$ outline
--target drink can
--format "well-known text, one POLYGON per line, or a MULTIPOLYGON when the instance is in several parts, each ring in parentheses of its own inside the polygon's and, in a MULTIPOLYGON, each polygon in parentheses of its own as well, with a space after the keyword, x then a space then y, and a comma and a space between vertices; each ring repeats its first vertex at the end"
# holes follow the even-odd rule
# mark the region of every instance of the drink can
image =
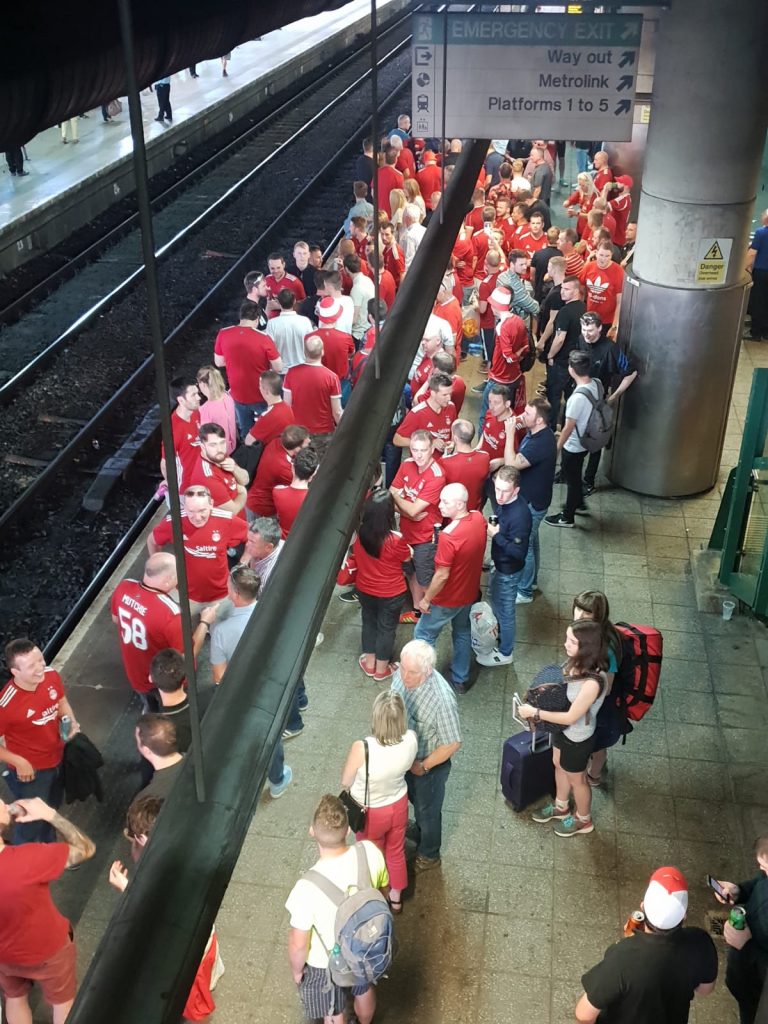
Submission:
POLYGON ((631 914, 626 923, 624 930, 625 936, 629 937, 634 931, 642 930, 645 922, 645 917, 643 911, 637 910, 631 914))
POLYGON ((61 738, 65 743, 70 737, 72 726, 72 722, 70 716, 66 715, 60 717, 59 727, 61 738))
POLYGON ((442 524, 435 524, 433 531, 433 543, 437 544, 439 537, 439 535, 442 529, 442 524))
POLYGON ((737 930, 743 930, 746 925, 746 909, 742 906, 736 906, 731 909, 729 916, 729 921, 732 927, 737 930))
POLYGON ((490 515, 488 518, 488 523, 492 526, 497 526, 499 522, 499 517, 496 515, 490 515))

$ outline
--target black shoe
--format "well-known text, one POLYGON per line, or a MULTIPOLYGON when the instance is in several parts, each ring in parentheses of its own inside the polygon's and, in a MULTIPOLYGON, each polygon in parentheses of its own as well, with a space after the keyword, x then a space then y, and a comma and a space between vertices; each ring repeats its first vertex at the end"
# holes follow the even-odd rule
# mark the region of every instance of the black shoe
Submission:
POLYGON ((467 693, 473 687, 474 683, 468 680, 467 682, 463 683, 452 683, 452 688, 456 694, 463 695, 467 693))
POLYGON ((575 510, 577 514, 587 515, 591 514, 588 508, 585 504, 580 504, 582 505, 577 506, 575 510))
POLYGON ((345 591, 338 594, 338 598, 342 603, 346 603, 351 604, 358 603, 358 598, 356 593, 353 589, 348 591, 345 591))
POLYGON ((594 483, 586 483, 586 481, 583 485, 583 494, 586 498, 590 496, 595 492, 595 487, 594 483))
POLYGON ((544 522, 551 526, 569 528, 573 528, 575 524, 573 519, 568 519, 562 511, 561 513, 554 515, 545 517, 544 522))
POLYGON ((159 123, 163 123, 164 119, 162 116, 159 116, 154 119, 154 120, 159 123))
POLYGON ((554 483, 558 484, 563 482, 562 473, 558 470, 555 474, 553 481, 554 483))
POLYGON ((485 391, 487 385, 486 381, 476 385, 471 388, 472 393, 481 394, 485 391))
POLYGON ((28 176, 30 172, 29 172, 25 170, 23 170, 16 172, 18 176, 28 176))

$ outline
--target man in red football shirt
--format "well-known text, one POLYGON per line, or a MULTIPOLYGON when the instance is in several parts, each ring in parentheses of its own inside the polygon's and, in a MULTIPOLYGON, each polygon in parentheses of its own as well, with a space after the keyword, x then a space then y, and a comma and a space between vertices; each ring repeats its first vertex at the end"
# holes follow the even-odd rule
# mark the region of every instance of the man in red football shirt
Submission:
MULTIPOLYGON (((456 360, 450 353, 440 350, 433 355, 431 361, 433 370, 442 373, 451 378, 452 382, 451 400, 455 408, 457 416, 460 412, 466 395, 466 383, 462 377, 456 373, 456 360)), ((414 405, 427 400, 429 395, 428 377, 414 395, 413 400, 414 405)))
POLYGON ((539 251, 547 246, 547 238, 544 228, 544 219, 541 213, 535 212, 531 215, 528 227, 528 235, 523 244, 522 247, 527 254, 531 258, 535 252, 539 251))
POLYGON ((449 442, 451 426, 457 417, 455 407, 451 399, 453 383, 448 375, 435 371, 428 379, 429 394, 427 400, 414 405, 397 429, 393 439, 394 445, 401 448, 409 447, 413 434, 418 431, 427 431, 432 439, 437 453, 442 453, 449 442))
POLYGON ((395 150, 397 157, 395 165, 396 169, 402 174, 404 179, 416 177, 416 167, 414 155, 410 149, 404 145, 403 139, 396 133, 389 136, 389 145, 395 150))
POLYGON ((497 320, 493 358, 486 387, 483 394, 478 429, 482 431, 488 405, 488 397, 493 384, 502 384, 508 387, 512 395, 513 410, 525 407, 525 380, 520 367, 520 360, 529 349, 528 333, 524 321, 508 307, 511 295, 508 288, 497 287, 488 299, 489 303, 493 309, 497 320))
POLYGON ((463 222, 465 226, 472 229, 472 238, 483 229, 483 212, 486 204, 485 191, 481 188, 476 188, 472 194, 472 207, 469 213, 465 217, 463 222))
POLYGON ((392 215, 390 197, 391 191, 395 189, 403 189, 404 176, 396 167, 399 153, 392 146, 388 144, 384 152, 384 165, 374 171, 374 202, 376 210, 383 210, 389 219, 392 215))
POLYGON ((508 430, 514 434, 516 421, 512 410, 512 400, 510 388, 503 384, 493 383, 488 391, 488 410, 484 422, 478 449, 487 452, 490 460, 490 473, 494 472, 504 463, 505 445, 508 430))
POLYGON ((274 517, 276 513, 272 495, 273 489, 277 484, 289 484, 292 479, 292 461, 297 452, 310 444, 310 435, 306 427, 298 424, 290 424, 284 429, 279 437, 274 439, 267 444, 259 462, 253 483, 248 493, 247 508, 250 514, 249 518, 262 517, 274 517))
POLYGON ((616 227, 613 237, 613 242, 621 248, 626 242, 626 229, 632 205, 631 190, 633 186, 633 179, 627 175, 617 176, 614 182, 609 182, 604 185, 601 196, 609 202, 609 207, 616 220, 616 227))
POLYGON ((343 386, 349 377, 349 362, 355 351, 355 345, 352 334, 338 329, 337 324, 343 312, 341 304, 334 298, 326 295, 318 304, 316 312, 319 327, 312 333, 321 339, 323 344, 322 364, 337 375, 343 386))
POLYGON ((413 566, 405 568, 413 601, 414 611, 405 611, 401 617, 401 622, 416 622, 416 612, 434 572, 434 558, 435 550, 434 527, 440 525, 442 518, 438 505, 440 493, 446 480, 440 465, 433 457, 433 438, 427 430, 416 430, 410 440, 410 458, 402 461, 389 490, 400 514, 400 530, 404 539, 413 548, 413 566))
POLYGON ((254 424, 247 435, 244 443, 249 446, 259 442, 265 447, 273 439, 279 437, 285 427, 296 422, 291 408, 283 399, 282 378, 280 374, 273 371, 267 371, 261 375, 259 384, 261 394, 267 407, 254 424))
MULTIPOLYGON (((9 642, 5 649, 6 662, 12 678, 0 692, 0 735, 4 740, 0 747, 0 762, 7 764, 6 784, 16 799, 39 797, 56 809, 62 801, 61 765, 64 747, 60 726, 62 717, 69 717, 68 737, 80 729, 65 693, 59 673, 47 666, 41 650, 31 640, 17 639, 9 642)), ((54 842, 55 831, 45 820, 17 826, 13 839, 14 845, 36 842, 54 842)))
POLYGON ((40 798, 16 800, 11 806, 0 800, 0 903, 3 925, 0 935, 0 990, 5 998, 7 1024, 29 1024, 33 1019, 28 997, 33 985, 39 985, 44 1000, 52 1009, 53 1024, 65 1024, 76 994, 76 950, 70 922, 60 914, 52 900, 49 885, 67 869, 76 867, 93 856, 96 848, 92 840, 40 798), (59 840, 46 844, 27 844, 22 848, 6 844, 14 822, 17 829, 44 826, 58 833, 59 840))
POLYGON ((309 484, 317 471, 319 460, 316 451, 311 446, 298 451, 293 459, 292 470, 293 476, 290 485, 279 484, 274 487, 272 495, 281 532, 282 539, 285 540, 308 493, 309 484))
POLYGON ((594 261, 589 261, 584 267, 579 275, 579 280, 586 285, 586 311, 597 312, 603 325, 603 335, 615 340, 618 327, 624 278, 624 270, 619 264, 613 261, 613 245, 607 241, 603 241, 598 244, 594 261))
POLYGON ((293 292, 297 306, 306 298, 306 293, 302 283, 296 276, 286 272, 284 257, 279 253, 271 253, 268 257, 268 266, 269 272, 265 280, 268 294, 266 307, 269 318, 279 317, 282 308, 278 300, 279 292, 286 288, 293 292))
POLYGON ((509 198, 501 196, 497 199, 495 204, 496 214, 496 219, 493 226, 502 232, 503 238, 502 248, 506 254, 515 247, 514 242, 515 233, 518 225, 513 219, 511 215, 511 203, 509 198))
MULTIPOLYGON (((185 465, 196 455, 192 447, 197 440, 200 423, 200 411, 201 395, 196 381, 191 378, 179 377, 171 381, 170 390, 171 400, 176 402, 176 407, 171 417, 172 432, 176 459, 176 465, 179 487, 183 489, 183 474, 185 465)), ((160 469, 163 479, 167 481, 165 447, 161 447, 160 469)))
MULTIPOLYGON (((436 353, 442 350, 443 343, 439 333, 424 333, 417 353, 418 361, 409 379, 412 397, 420 392, 434 370, 433 357, 436 353)), ((430 327, 428 323, 425 332, 430 327)))
POLYGON ((448 326, 452 340, 452 350, 460 353, 462 358, 467 357, 464 348, 462 309, 460 301, 457 300, 455 291, 456 285, 456 278, 454 272, 445 274, 438 289, 432 314, 444 321, 448 326))
POLYGON ((291 406, 296 420, 307 428, 312 436, 312 444, 320 458, 325 454, 335 429, 342 416, 341 393, 341 383, 337 375, 322 365, 323 341, 317 334, 313 333, 304 338, 305 362, 289 369, 284 381, 284 400, 291 406))
POLYGON ((125 673, 133 690, 138 693, 144 705, 144 711, 158 711, 157 705, 146 698, 155 690, 149 678, 151 662, 157 652, 168 647, 183 652, 181 617, 178 604, 169 595, 178 585, 175 555, 169 553, 159 552, 146 561, 142 581, 127 579, 121 582, 114 591, 111 602, 112 621, 118 626, 122 660, 125 673))
POLYGON ((380 225, 380 236, 383 247, 382 262, 385 269, 389 271, 394 280, 397 289, 405 272, 405 257, 402 250, 395 241, 394 226, 388 220, 380 225))
POLYGON ((414 639, 422 639, 434 647, 444 626, 451 624, 453 647, 451 669, 453 689, 461 695, 470 688, 471 646, 470 609, 478 598, 487 537, 487 523, 480 512, 468 510, 468 490, 459 482, 442 487, 439 504, 440 514, 451 521, 439 532, 435 556, 435 572, 419 604, 422 615, 415 627, 414 639))
POLYGON ((601 150, 595 153, 593 160, 593 164, 595 171, 594 182, 595 188, 599 193, 604 189, 605 185, 613 181, 613 173, 609 164, 609 156, 607 152, 601 150))
MULTIPOLYGON (((194 615, 201 607, 226 597, 228 571, 227 550, 243 544, 247 537, 247 525, 245 520, 228 511, 215 508, 210 489, 197 485, 184 490, 181 518, 190 603, 194 615)), ((169 514, 148 536, 147 546, 151 556, 172 542, 171 516, 169 514)))
POLYGON ((566 276, 577 276, 580 272, 584 264, 584 260, 575 247, 578 241, 578 236, 574 229, 569 228, 561 231, 558 240, 557 246, 566 261, 566 276))
POLYGON ((416 177, 427 211, 434 210, 433 199, 433 194, 440 194, 442 177, 441 170, 437 165, 435 152, 426 149, 422 155, 422 168, 417 173, 416 177))
POLYGON ((254 416, 264 410, 258 386, 259 375, 270 368, 279 373, 283 370, 282 360, 273 340, 270 336, 258 328, 260 308, 255 302, 246 301, 240 306, 240 324, 219 330, 214 347, 214 361, 216 366, 226 370, 231 395, 234 400, 239 433, 243 437, 253 423, 254 416))
POLYGON ((215 507, 229 511, 235 514, 240 514, 244 508, 247 496, 246 487, 249 481, 248 472, 237 464, 232 457, 227 454, 226 434, 222 427, 214 423, 204 423, 200 427, 198 457, 186 476, 186 487, 201 485, 211 492, 215 507))
POLYGON ((452 444, 450 452, 444 455, 441 463, 445 476, 446 483, 461 483, 468 492, 467 508, 471 511, 480 510, 485 502, 485 489, 490 471, 490 458, 487 452, 480 447, 472 448, 472 442, 475 436, 475 428, 471 422, 459 419, 454 422, 451 429, 452 444))
MULTIPOLYGON (((480 326, 486 366, 490 367, 492 361, 495 344, 495 319, 493 310, 488 301, 495 288, 500 272, 500 257, 497 251, 489 251, 486 255, 483 267, 483 275, 478 288, 478 312, 480 316, 480 326)), ((484 383, 474 389, 481 393, 484 389, 484 383)))

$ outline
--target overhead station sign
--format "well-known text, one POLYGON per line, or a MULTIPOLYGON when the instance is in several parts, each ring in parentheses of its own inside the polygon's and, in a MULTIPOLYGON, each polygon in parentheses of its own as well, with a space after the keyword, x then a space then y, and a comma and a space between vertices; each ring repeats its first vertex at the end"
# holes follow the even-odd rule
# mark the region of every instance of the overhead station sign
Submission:
POLYGON ((423 137, 443 135, 443 77, 446 81, 445 135, 453 137, 532 138, 630 141, 642 24, 642 16, 458 14, 415 14, 412 47, 414 133, 423 137))

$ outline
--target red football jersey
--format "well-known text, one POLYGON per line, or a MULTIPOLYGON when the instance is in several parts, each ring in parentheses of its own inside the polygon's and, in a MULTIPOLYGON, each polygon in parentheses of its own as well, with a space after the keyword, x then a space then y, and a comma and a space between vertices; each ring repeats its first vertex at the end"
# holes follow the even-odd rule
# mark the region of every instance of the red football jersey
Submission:
MULTIPOLYGON (((499 273, 497 272, 484 277, 479 286, 478 293, 478 299, 487 303, 490 296, 495 288, 499 273)), ((480 329, 489 329, 495 327, 495 319, 493 309, 488 303, 484 312, 480 314, 480 329)))
POLYGON ((528 349, 528 334, 523 320, 515 314, 511 314, 499 321, 496 330, 496 342, 489 377, 494 382, 506 384, 514 383, 521 375, 519 361, 528 349))
POLYGON ((386 304, 388 313, 390 311, 395 300, 396 292, 396 285, 394 277, 389 270, 384 269, 380 275, 379 284, 379 296, 386 304))
POLYGON ((254 480, 248 493, 247 508, 257 516, 274 517, 276 512, 272 495, 273 488, 280 484, 290 484, 293 478, 291 459, 283 446, 281 439, 277 437, 267 444, 259 462, 254 480))
POLYGON ((279 438, 285 427, 296 422, 292 409, 287 403, 281 400, 268 407, 265 411, 255 422, 249 433, 255 440, 261 441, 265 447, 275 438, 279 438))
POLYGON ((385 538, 378 559, 367 553, 360 542, 359 538, 355 539, 352 550, 357 570, 355 585, 362 593, 377 597, 394 597, 406 591, 406 584, 402 565, 411 559, 411 552, 401 533, 393 531, 385 538))
MULTIPOLYGON (((184 510, 181 517, 190 600, 206 603, 226 597, 228 575, 227 548, 236 547, 247 539, 248 529, 245 520, 228 511, 214 508, 205 524, 199 527, 193 526, 184 510)), ((171 543, 172 537, 171 519, 168 515, 154 530, 152 535, 155 543, 161 546, 171 543)))
POLYGON ((66 868, 70 848, 66 842, 51 843, 30 843, 19 846, 5 845, 2 854, 2 870, 0 874, 0 905, 3 909, 3 927, 0 933, 0 962, 6 964, 43 964, 65 947, 70 931, 70 923, 58 910, 53 902, 48 883, 60 877, 66 868))
POLYGON ((272 491, 272 497, 281 531, 283 540, 286 539, 300 509, 308 494, 308 488, 296 488, 289 485, 276 485, 272 491))
POLYGON ((312 332, 323 340, 324 354, 321 362, 327 369, 336 374, 340 381, 349 377, 349 362, 355 351, 354 339, 351 334, 332 328, 320 328, 312 332))
POLYGON ((211 493, 214 506, 219 507, 237 498, 237 482, 233 473, 229 472, 199 456, 195 462, 190 465, 185 481, 185 486, 206 486, 211 493))
POLYGON ((480 511, 472 511, 461 519, 453 520, 439 533, 434 567, 449 568, 449 576, 442 590, 433 598, 432 603, 442 607, 459 607, 472 604, 477 600, 487 540, 487 524, 480 511))
POLYGON ((474 261, 475 253, 471 239, 458 239, 454 245, 452 252, 452 259, 455 270, 455 275, 457 283, 464 287, 471 287, 474 281, 474 261))
POLYGON ((415 177, 416 173, 416 166, 414 156, 410 149, 404 146, 395 165, 396 169, 403 174, 404 178, 411 177, 415 177))
POLYGON ((262 331, 246 326, 232 326, 219 331, 214 348, 215 354, 223 358, 232 397, 237 403, 252 404, 262 401, 259 385, 260 375, 270 369, 271 361, 279 359, 280 355, 271 337, 262 331))
POLYGON ((503 458, 506 439, 506 431, 508 423, 514 428, 514 419, 510 417, 504 420, 500 420, 495 416, 486 413, 480 441, 477 449, 486 452, 491 460, 503 458))
POLYGON ((483 215, 484 205, 478 207, 474 207, 464 218, 464 223, 467 227, 471 227, 473 231, 472 237, 473 241, 477 234, 481 232, 483 227, 483 215))
POLYGON ((61 762, 64 744, 59 733, 59 702, 66 696, 59 672, 46 667, 43 681, 32 691, 22 689, 11 679, 0 692, 0 732, 9 751, 27 759, 36 771, 57 767, 61 762))
POLYGON ((420 429, 427 430, 433 438, 441 438, 447 445, 451 438, 451 426, 457 417, 455 407, 451 401, 447 407, 436 412, 427 401, 414 405, 397 429, 397 434, 405 438, 410 438, 415 431, 420 429))
POLYGON ((597 312, 603 324, 609 325, 613 323, 618 297, 622 292, 624 280, 624 270, 620 265, 613 261, 604 269, 598 268, 596 261, 588 261, 579 275, 579 279, 586 285, 586 304, 587 310, 597 312))
POLYGON ((331 407, 331 399, 341 397, 341 384, 338 376, 322 365, 304 363, 292 367, 287 373, 284 380, 284 392, 290 393, 291 405, 296 422, 304 426, 313 434, 328 434, 333 432, 336 426, 331 407))
MULTIPOLYGON (((197 444, 199 429, 201 421, 199 411, 193 412, 190 421, 183 420, 176 409, 171 416, 172 432, 176 457, 176 467, 180 491, 184 490, 184 471, 189 463, 195 459, 196 451, 191 447, 197 444)), ((165 460, 165 449, 161 444, 161 458, 165 460)))
POLYGON ((384 248, 383 253, 383 259, 384 269, 390 273, 397 288, 405 271, 405 257, 403 252, 397 244, 393 244, 384 248))
POLYGON ((385 165, 374 171, 374 200, 376 208, 385 211, 389 219, 392 215, 390 200, 390 192, 395 189, 403 189, 404 179, 403 174, 392 165, 385 165))
POLYGON ((460 303, 453 295, 451 298, 442 303, 436 302, 433 308, 433 314, 447 322, 452 333, 455 345, 459 346, 463 332, 463 327, 462 308, 460 303))
POLYGON ((597 193, 601 193, 605 185, 613 181, 613 172, 609 167, 605 167, 595 173, 594 183, 597 193))
POLYGON ((421 474, 413 459, 406 459, 401 464, 391 486, 395 491, 399 491, 406 500, 413 501, 421 500, 427 502, 426 516, 418 521, 411 520, 401 513, 400 522, 400 529, 403 537, 408 544, 413 545, 432 541, 434 526, 443 522, 438 506, 441 491, 446 482, 440 464, 433 459, 421 474))
POLYGON ((442 173, 440 168, 435 164, 428 164, 418 171, 416 176, 419 187, 427 209, 432 210, 431 197, 434 192, 441 192, 442 178, 442 173))
POLYGON ((626 228, 631 209, 631 195, 628 191, 627 193, 620 195, 610 201, 609 206, 615 218, 616 224, 615 230, 613 236, 613 242, 620 247, 624 245, 626 241, 626 228))
MULTIPOLYGON (((269 297, 276 300, 280 291, 286 288, 290 289, 295 296, 297 305, 306 298, 306 293, 303 285, 300 279, 292 274, 286 272, 282 278, 278 281, 270 274, 266 276, 265 281, 269 297)), ((279 315, 281 310, 270 310, 267 316, 271 319, 279 315)), ((253 400, 258 402, 258 398, 253 400)))
POLYGON ((165 593, 146 586, 142 582, 128 579, 118 585, 112 596, 111 613, 116 618, 120 637, 121 654, 126 675, 133 689, 140 693, 150 692, 153 688, 149 680, 151 662, 157 652, 170 647, 183 652, 181 617, 178 604, 165 593))
POLYGON ((468 501, 468 507, 470 511, 481 509, 485 501, 485 484, 490 472, 490 457, 488 452, 479 447, 471 452, 456 452, 443 458, 441 463, 445 476, 445 484, 460 483, 466 488, 469 496, 468 501))

